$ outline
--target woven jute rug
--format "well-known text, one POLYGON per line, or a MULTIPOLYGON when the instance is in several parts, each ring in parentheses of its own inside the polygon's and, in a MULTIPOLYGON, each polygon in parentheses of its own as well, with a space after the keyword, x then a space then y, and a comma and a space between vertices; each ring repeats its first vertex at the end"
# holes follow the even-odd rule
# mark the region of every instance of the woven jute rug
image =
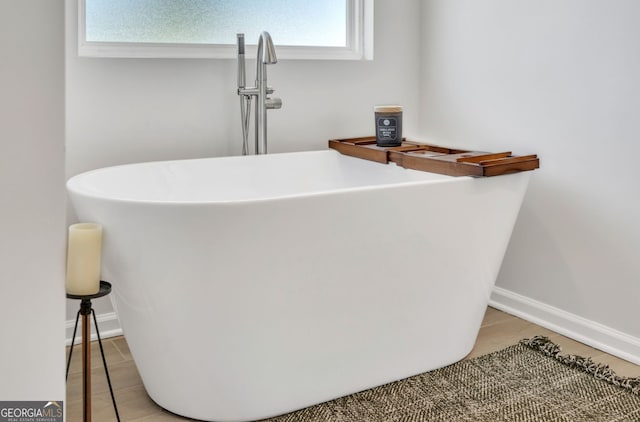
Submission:
POLYGON ((488 422, 505 421, 554 421, 571 422, 594 421, 603 422, 640 421, 640 378, 626 378, 618 376, 608 366, 595 363, 591 359, 572 355, 561 355, 561 348, 544 337, 533 337, 500 351, 461 362, 436 370, 267 420, 271 422, 329 421, 336 422, 439 421, 447 422, 458 421, 488 422))

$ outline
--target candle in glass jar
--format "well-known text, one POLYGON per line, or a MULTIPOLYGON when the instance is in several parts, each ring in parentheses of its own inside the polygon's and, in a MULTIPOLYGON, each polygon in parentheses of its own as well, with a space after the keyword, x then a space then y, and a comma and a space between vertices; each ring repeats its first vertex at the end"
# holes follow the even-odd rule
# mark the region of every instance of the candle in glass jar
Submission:
POLYGON ((376 145, 383 147, 401 146, 403 137, 402 130, 402 121, 403 107, 399 105, 374 106, 376 129, 376 145))
POLYGON ((95 223, 80 223, 69 226, 68 239, 66 289, 67 293, 75 295, 90 295, 98 293, 100 286, 101 252, 102 236, 102 225, 95 223))

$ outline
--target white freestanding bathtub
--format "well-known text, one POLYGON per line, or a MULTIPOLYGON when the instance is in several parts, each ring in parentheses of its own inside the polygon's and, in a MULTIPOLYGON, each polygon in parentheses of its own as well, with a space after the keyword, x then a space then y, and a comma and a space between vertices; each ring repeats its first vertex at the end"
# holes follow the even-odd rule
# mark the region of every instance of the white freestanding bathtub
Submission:
POLYGON ((445 176, 366 161, 326 151, 144 163, 95 170, 71 178, 67 186, 79 220, 104 224, 103 279, 112 282, 117 314, 148 394, 156 403, 177 414, 209 421, 244 421, 270 417, 454 363, 471 352, 529 180, 529 172, 485 178, 445 176))

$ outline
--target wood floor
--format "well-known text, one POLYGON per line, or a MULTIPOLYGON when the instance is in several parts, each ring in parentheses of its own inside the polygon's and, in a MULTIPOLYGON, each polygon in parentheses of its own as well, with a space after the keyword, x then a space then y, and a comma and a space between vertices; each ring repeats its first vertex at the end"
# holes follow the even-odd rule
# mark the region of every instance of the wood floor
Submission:
MULTIPOLYGON (((563 352, 589 357, 598 362, 606 363, 620 375, 633 377, 640 376, 640 366, 633 364, 574 341, 544 328, 492 308, 488 308, 475 346, 467 359, 499 350, 516 343, 521 339, 543 334, 561 346, 563 352)), ((122 336, 103 340, 103 344, 120 416, 122 422, 144 422, 187 421, 192 420, 169 413, 158 406, 147 396, 125 340, 122 336)), ((92 413, 94 422, 116 421, 97 342, 92 342, 92 413)), ((82 421, 82 392, 81 351, 79 345, 75 347, 67 385, 66 408, 68 422, 82 421)))

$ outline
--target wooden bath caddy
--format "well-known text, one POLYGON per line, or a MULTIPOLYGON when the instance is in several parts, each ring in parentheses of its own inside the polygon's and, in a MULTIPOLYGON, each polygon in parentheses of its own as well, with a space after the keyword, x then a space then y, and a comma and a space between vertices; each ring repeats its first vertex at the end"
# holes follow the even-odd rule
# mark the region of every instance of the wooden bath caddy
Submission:
POLYGON ((368 160, 386 164, 393 162, 400 166, 405 168, 455 176, 475 176, 484 177, 531 170, 539 168, 539 160, 537 155, 515 156, 508 152, 492 153, 488 152, 460 150, 403 140, 402 145, 395 147, 380 147, 376 145, 375 136, 367 137, 329 140, 329 147, 338 151, 343 154, 368 160))

